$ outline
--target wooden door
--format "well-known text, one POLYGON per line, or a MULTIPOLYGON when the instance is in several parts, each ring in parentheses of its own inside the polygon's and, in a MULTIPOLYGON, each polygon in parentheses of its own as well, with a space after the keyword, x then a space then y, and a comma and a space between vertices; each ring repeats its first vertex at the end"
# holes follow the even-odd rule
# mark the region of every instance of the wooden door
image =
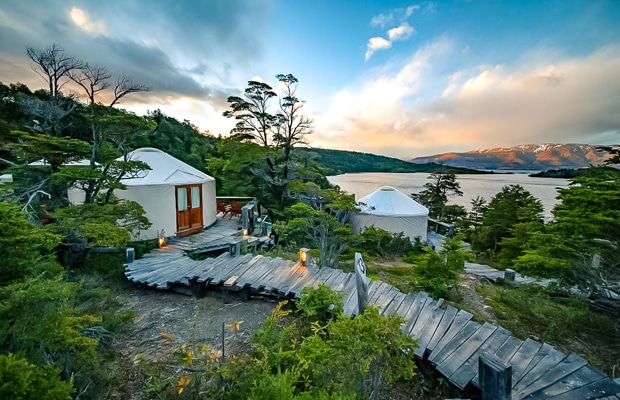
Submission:
POLYGON ((203 227, 203 213, 202 206, 201 185, 191 185, 190 188, 190 229, 194 232, 199 232, 203 227))
POLYGON ((181 186, 176 186, 177 227, 176 236, 185 236, 199 232, 203 229, 202 206, 201 185, 185 185, 181 186))

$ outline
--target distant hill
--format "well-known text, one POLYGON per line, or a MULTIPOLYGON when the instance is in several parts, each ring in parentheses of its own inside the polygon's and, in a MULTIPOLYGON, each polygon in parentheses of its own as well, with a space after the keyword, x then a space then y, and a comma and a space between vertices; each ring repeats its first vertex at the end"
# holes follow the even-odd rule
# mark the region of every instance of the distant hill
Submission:
POLYGON ((523 145, 507 148, 499 148, 475 150, 464 153, 447 153, 424 157, 419 157, 409 160, 413 163, 420 164, 433 163, 442 163, 448 166, 478 169, 521 170, 574 169, 587 167, 591 165, 601 165, 610 154, 605 151, 599 151, 596 146, 584 144, 543 144, 539 145, 523 145))
MULTIPOLYGON (((316 154, 318 162, 322 164, 327 170, 327 175, 335 175, 347 173, 370 172, 393 172, 397 173, 426 172, 435 172, 440 170, 445 167, 435 163, 414 164, 404 160, 383 156, 366 153, 347 151, 323 149, 306 149, 301 151, 316 154)), ((474 173, 480 172, 464 168, 449 168, 452 172, 461 174, 474 173)))

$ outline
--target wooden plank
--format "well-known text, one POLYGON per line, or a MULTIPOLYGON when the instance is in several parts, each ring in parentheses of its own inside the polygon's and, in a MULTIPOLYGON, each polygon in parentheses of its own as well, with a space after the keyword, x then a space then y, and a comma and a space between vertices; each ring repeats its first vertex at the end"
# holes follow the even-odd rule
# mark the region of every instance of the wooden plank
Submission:
POLYGON ((452 323, 458 311, 455 307, 447 306, 445 310, 435 332, 426 347, 428 351, 432 352, 436 346, 443 337, 448 330, 452 323))
POLYGON ((381 315, 385 309, 391 302, 398 293, 400 293, 398 289, 390 285, 388 290, 383 292, 375 301, 374 305, 379 309, 381 315))
POLYGON ((382 281, 378 281, 379 283, 377 287, 375 289, 373 293, 369 291, 368 302, 369 305, 376 306, 376 303, 379 298, 393 288, 392 287, 392 286, 382 281))
POLYGON ((552 348, 548 350, 548 352, 538 363, 538 364, 525 373, 521 380, 517 382, 513 385, 513 392, 517 397, 520 392, 533 383, 545 373, 554 367, 559 363, 566 358, 565 354, 557 350, 546 344, 542 346, 548 346, 552 348))
POLYGON ((341 291, 347 293, 351 293, 354 289, 356 286, 356 278, 354 273, 349 273, 348 275, 348 279, 345 281, 341 291))
POLYGON ((306 268, 302 266, 298 263, 292 263, 287 266, 285 270, 279 278, 277 283, 279 292, 286 295, 289 290, 294 284, 303 274, 307 272, 306 268))
POLYGON ((256 285, 257 279, 258 277, 262 276, 265 272, 269 270, 269 265, 268 260, 263 256, 256 256, 261 258, 253 264, 252 268, 248 269, 246 273, 241 276, 239 282, 243 282, 244 286, 248 286, 252 287, 256 285))
POLYGON ((329 283, 333 291, 339 292, 344 285, 344 283, 348 277, 348 274, 343 272, 341 270, 339 276, 338 274, 336 279, 329 283))
MULTIPOLYGON (((440 363, 436 367, 439 372, 448 377, 452 376, 472 355, 476 353, 489 337, 494 333, 497 328, 490 324, 486 323, 481 326, 468 338, 440 363)), ((470 322, 470 324, 474 324, 476 322, 470 322)), ((457 339, 455 336, 455 342, 457 339)))
POLYGON ((272 275, 274 271, 273 272, 272 266, 268 258, 263 257, 263 260, 255 266, 255 271, 251 278, 249 278, 249 286, 253 289, 257 290, 264 287, 268 281, 268 277, 272 275))
POLYGON ((342 270, 333 269, 331 274, 328 278, 324 280, 324 283, 333 289, 334 283, 338 281, 340 279, 342 279, 344 274, 342 270))
POLYGON ((387 306, 381 310, 381 314, 385 315, 389 315, 396 311, 405 298, 406 294, 399 291, 397 291, 394 296, 393 298, 387 306))
POLYGON ((286 295, 292 295, 299 296, 300 287, 304 287, 304 283, 308 281, 311 276, 316 272, 318 268, 314 267, 308 267, 310 266, 303 267, 303 265, 300 269, 300 274, 290 287, 286 291, 286 295))
POLYGON ((440 307, 435 307, 432 311, 431 315, 420 331, 416 333, 416 328, 412 329, 412 335, 418 342, 418 346, 413 353, 420 358, 423 358, 425 352, 428 344, 433 336, 445 312, 445 310, 440 307))
POLYGON ((427 301, 433 301, 433 299, 428 297, 428 293, 424 292, 418 292, 412 305, 403 316, 407 321, 404 326, 402 331, 408 334, 411 328, 416 321, 419 316, 420 312, 427 301))
POLYGON ((238 277, 239 276, 232 276, 223 283, 223 286, 227 287, 231 287, 236 284, 238 277))
POLYGON ((292 262, 289 260, 282 260, 279 264, 274 266, 274 270, 277 270, 277 276, 273 277, 270 283, 271 290, 280 293, 285 294, 291 286, 301 275, 300 271, 304 267, 297 263, 292 262))
POLYGON ((512 357, 519 349, 523 345, 523 341, 514 337, 510 337, 494 354, 501 359, 507 361, 511 359, 512 357))
POLYGON ((607 376, 600 371, 584 365, 583 367, 566 376, 549 386, 539 391, 530 394, 527 398, 532 400, 541 399, 555 399, 586 400, 602 396, 611 392, 612 386, 604 383, 605 379, 609 383, 613 383, 607 376), (600 393, 606 389, 610 391, 600 393))
POLYGON ((336 275, 336 278, 331 280, 332 281, 328 283, 332 289, 336 292, 341 292, 346 282, 349 277, 349 274, 342 271, 340 271, 340 273, 336 275))
POLYGON ((238 275, 239 277, 237 285, 243 288, 248 282, 246 277, 252 274, 254 266, 262 259, 262 256, 257 255, 252 258, 244 267, 244 271, 235 270, 235 275, 238 275))
POLYGON ((278 266, 274 267, 278 269, 278 275, 274 277, 271 283, 272 291, 276 291, 282 293, 291 286, 291 280, 297 278, 299 265, 288 260, 281 260, 278 266))
POLYGON ((431 299, 431 301, 426 301, 417 318, 414 324, 412 324, 409 332, 407 333, 417 339, 424 326, 432 314, 433 310, 439 308, 443 302, 443 298, 438 301, 435 301, 431 299))
POLYGON ((511 333, 504 328, 498 327, 488 339, 479 347, 477 351, 472 354, 450 377, 451 382, 459 388, 464 389, 478 373, 478 359, 481 354, 485 353, 494 354, 497 349, 511 336, 511 333))
POLYGON ((237 257, 231 257, 228 253, 224 253, 226 254, 221 258, 222 263, 218 267, 214 267, 211 281, 215 284, 223 283, 227 278, 231 275, 232 271, 236 269, 240 264, 249 262, 252 256, 249 254, 237 257))
POLYGON ((473 315, 463 310, 459 310, 455 316, 450 327, 443 336, 442 338, 431 353, 428 359, 434 363, 437 358, 442 352, 443 348, 449 344, 455 336, 469 321, 473 315))
POLYGON ((454 335, 453 339, 439 350, 432 353, 433 359, 429 361, 431 361, 437 366, 438 366, 455 351, 477 331, 481 328, 480 324, 472 321, 468 321, 462 329, 454 335))
POLYGON ((521 379, 527 368, 530 363, 541 348, 541 343, 528 338, 519 349, 508 362, 512 365, 513 377, 513 383, 517 382, 521 379))
POLYGON ((357 304, 358 301, 357 296, 357 288, 354 288, 345 300, 344 311, 344 315, 349 316, 354 315, 352 314, 357 314, 358 309, 357 304))
POLYGON ((236 286, 243 287, 247 284, 245 282, 241 284, 241 279, 245 274, 249 273, 256 264, 256 263, 260 261, 260 256, 252 256, 250 253, 249 255, 251 258, 247 261, 236 266, 237 267, 229 271, 229 274, 236 275, 240 278, 237 281, 236 286))
POLYGON ((570 355, 554 367, 546 372, 530 385, 528 387, 521 391, 520 395, 523 399, 528 398, 535 393, 540 393, 545 389, 552 385, 586 365, 587 363, 584 359, 576 355, 570 355))
POLYGON ((255 277, 256 287, 257 289, 262 287, 264 291, 269 291, 273 290, 273 284, 279 274, 281 270, 281 264, 277 261, 272 260, 274 259, 267 258, 266 263, 265 271, 262 275, 255 277))

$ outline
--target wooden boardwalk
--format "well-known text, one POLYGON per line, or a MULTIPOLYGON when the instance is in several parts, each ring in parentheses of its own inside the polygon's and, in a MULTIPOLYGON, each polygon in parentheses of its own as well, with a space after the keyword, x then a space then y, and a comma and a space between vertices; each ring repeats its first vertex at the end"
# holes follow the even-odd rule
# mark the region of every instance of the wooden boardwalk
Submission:
MULTIPOLYGON (((478 357, 484 353, 493 354, 512 366, 512 387, 513 399, 567 399, 576 400, 597 399, 620 400, 620 386, 603 373, 587 365, 587 361, 577 355, 567 355, 546 344, 529 339, 522 341, 503 328, 486 323, 482 324, 472 321, 471 313, 448 306, 444 308, 442 299, 434 300, 425 293, 402 293, 392 286, 380 281, 371 281, 368 291, 369 304, 378 307, 382 314, 397 313, 407 321, 401 329, 419 342, 415 356, 430 363, 453 384, 462 389, 471 384, 478 387, 478 357)), ((306 267, 284 259, 247 255, 233 257, 227 252, 217 257, 203 260, 193 260, 186 256, 186 250, 225 245, 226 240, 232 242, 232 238, 218 237, 210 245, 194 238, 193 244, 189 239, 175 239, 167 247, 153 251, 141 259, 125 265, 125 274, 130 281, 162 289, 195 285, 256 293, 265 293, 280 297, 299 298, 304 287, 315 286, 322 282, 337 291, 347 293, 345 300, 345 314, 351 315, 357 312, 357 294, 354 274, 330 268, 319 268, 313 265, 306 267)))

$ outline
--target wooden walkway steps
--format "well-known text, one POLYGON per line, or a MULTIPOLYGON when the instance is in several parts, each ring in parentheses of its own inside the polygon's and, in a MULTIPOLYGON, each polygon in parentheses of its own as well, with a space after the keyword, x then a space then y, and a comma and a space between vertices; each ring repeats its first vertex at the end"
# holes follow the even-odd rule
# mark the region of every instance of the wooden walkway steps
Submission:
MULTIPOLYGON (((565 399, 578 400, 597 399, 620 400, 620 386, 603 373, 587 365, 587 361, 577 355, 566 355, 547 344, 528 339, 523 341, 512 336, 508 330, 486 323, 482 324, 472 321, 471 313, 448 306, 443 308, 443 299, 433 300, 425 292, 403 294, 392 286, 380 281, 371 281, 368 292, 369 304, 378 307, 382 314, 396 313, 405 318, 403 331, 413 336, 420 344, 414 356, 431 364, 453 384, 462 389, 469 385, 478 386, 478 357, 482 354, 493 354, 512 366, 512 387, 513 399, 565 399)), ((195 261, 184 254, 190 246, 184 240, 150 253, 141 259, 125 264, 125 275, 130 281, 161 289, 198 284, 208 287, 270 294, 282 297, 299 298, 303 288, 324 282, 336 291, 345 292, 345 313, 352 316, 357 310, 355 274, 329 268, 319 268, 314 265, 305 266, 279 258, 247 255, 233 257, 227 252, 215 258, 195 261)))

